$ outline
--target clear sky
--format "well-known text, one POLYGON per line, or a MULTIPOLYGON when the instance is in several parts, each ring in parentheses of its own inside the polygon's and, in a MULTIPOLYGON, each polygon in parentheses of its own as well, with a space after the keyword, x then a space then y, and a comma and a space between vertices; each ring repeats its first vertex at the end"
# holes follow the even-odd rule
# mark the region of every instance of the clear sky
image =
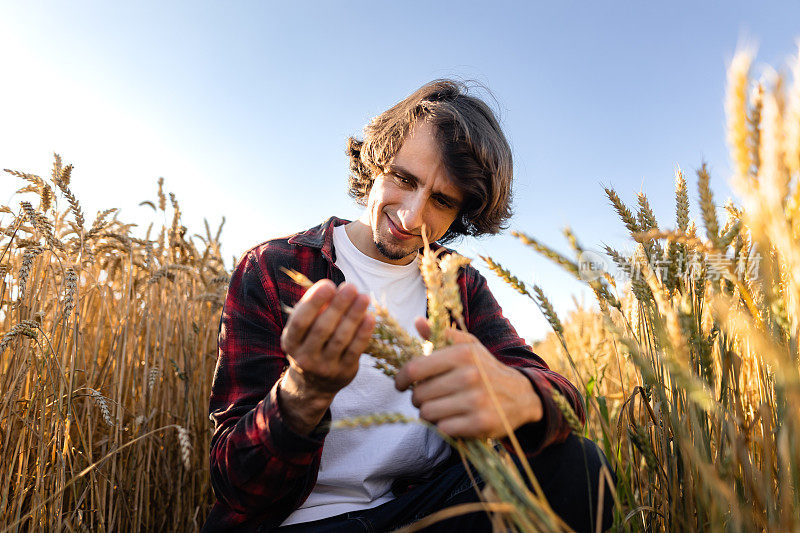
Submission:
MULTIPOLYGON (((448 2, 79 2, 0 1, 0 167, 47 174, 55 151, 75 165, 73 188, 90 218, 98 209, 121 207, 121 219, 147 226, 152 212, 137 203, 154 197, 159 175, 179 198, 187 227, 200 233, 204 216, 215 227, 224 214, 223 252, 229 258, 262 241, 315 225, 331 215, 356 218, 361 211, 346 195, 347 162, 344 151, 346 137, 359 134, 368 120, 435 77, 474 79, 488 86, 515 156, 515 216, 510 224, 566 252, 561 229, 569 224, 587 248, 598 249, 603 242, 629 249, 623 227, 603 196, 602 185, 612 185, 630 206, 640 190, 647 194, 662 226, 674 227, 674 171, 677 164, 686 171, 695 208, 697 166, 707 160, 718 205, 728 197, 729 160, 724 140, 723 96, 726 65, 740 42, 758 45, 758 65, 784 66, 800 37, 800 4, 796 2, 448 2)), ((589 296, 587 290, 508 235, 457 243, 464 255, 490 254, 526 281, 539 282, 562 314, 573 306, 571 294, 589 296)), ((505 311, 519 331, 531 340, 548 330, 533 303, 507 289, 479 264, 505 311)), ((12 176, 0 179, 0 202, 18 205, 12 176)))

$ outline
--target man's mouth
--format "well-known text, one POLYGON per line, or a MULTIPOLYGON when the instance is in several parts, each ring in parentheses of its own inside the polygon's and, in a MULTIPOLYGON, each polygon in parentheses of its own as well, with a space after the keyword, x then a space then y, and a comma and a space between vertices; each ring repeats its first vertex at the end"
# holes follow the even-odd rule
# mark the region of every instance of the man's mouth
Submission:
POLYGON ((407 240, 415 237, 419 237, 419 235, 408 233, 402 230, 395 224, 391 218, 387 216, 388 223, 390 231, 394 237, 399 238, 397 239, 407 240))

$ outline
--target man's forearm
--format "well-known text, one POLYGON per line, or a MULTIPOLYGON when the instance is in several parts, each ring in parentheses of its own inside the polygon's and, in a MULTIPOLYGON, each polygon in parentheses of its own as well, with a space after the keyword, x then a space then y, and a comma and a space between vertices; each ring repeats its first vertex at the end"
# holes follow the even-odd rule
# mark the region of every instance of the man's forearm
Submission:
POLYGON ((210 460, 211 484, 221 505, 222 523, 231 528, 266 515, 278 523, 302 502, 313 487, 317 473, 326 429, 321 424, 319 430, 300 435, 285 419, 279 405, 278 384, 287 365, 286 357, 280 349, 281 317, 275 304, 279 299, 274 285, 263 286, 262 269, 251 252, 237 266, 233 272, 220 323, 219 354, 208 411, 215 423, 215 431, 211 441, 210 460))
POLYGON ((301 435, 307 436, 319 425, 333 400, 333 395, 325 394, 313 394, 303 390, 296 380, 292 379, 292 371, 287 371, 283 376, 278 387, 278 402, 282 417, 292 430, 301 435))
POLYGON ((246 412, 241 412, 242 407, 227 412, 212 439, 211 454, 211 471, 212 485, 218 498, 232 510, 248 518, 266 512, 278 515, 299 505, 313 486, 321 453, 325 429, 306 435, 297 434, 288 424, 279 409, 276 383, 264 399, 246 412))

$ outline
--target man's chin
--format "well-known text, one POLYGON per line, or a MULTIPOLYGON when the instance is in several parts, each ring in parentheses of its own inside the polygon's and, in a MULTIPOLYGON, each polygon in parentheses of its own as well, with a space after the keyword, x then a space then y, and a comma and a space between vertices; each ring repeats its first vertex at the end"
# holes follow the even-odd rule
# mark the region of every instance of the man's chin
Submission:
POLYGON ((393 247, 388 247, 383 243, 379 241, 375 241, 375 245, 377 250, 381 255, 390 260, 399 260, 403 259, 407 257, 415 251, 413 250, 405 250, 393 247))

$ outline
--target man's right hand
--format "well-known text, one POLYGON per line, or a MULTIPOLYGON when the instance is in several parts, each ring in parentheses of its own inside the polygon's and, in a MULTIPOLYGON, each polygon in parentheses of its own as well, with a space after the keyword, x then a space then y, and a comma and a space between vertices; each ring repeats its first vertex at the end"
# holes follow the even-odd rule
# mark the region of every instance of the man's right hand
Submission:
POLYGON ((333 400, 335 394, 353 380, 359 368, 359 358, 368 345, 375 322, 374 316, 368 312, 369 296, 359 293, 354 285, 344 282, 338 288, 331 280, 325 279, 317 282, 304 294, 292 311, 281 335, 281 347, 289 360, 290 366, 281 379, 278 391, 281 414, 293 430, 306 436, 318 425, 333 400))

